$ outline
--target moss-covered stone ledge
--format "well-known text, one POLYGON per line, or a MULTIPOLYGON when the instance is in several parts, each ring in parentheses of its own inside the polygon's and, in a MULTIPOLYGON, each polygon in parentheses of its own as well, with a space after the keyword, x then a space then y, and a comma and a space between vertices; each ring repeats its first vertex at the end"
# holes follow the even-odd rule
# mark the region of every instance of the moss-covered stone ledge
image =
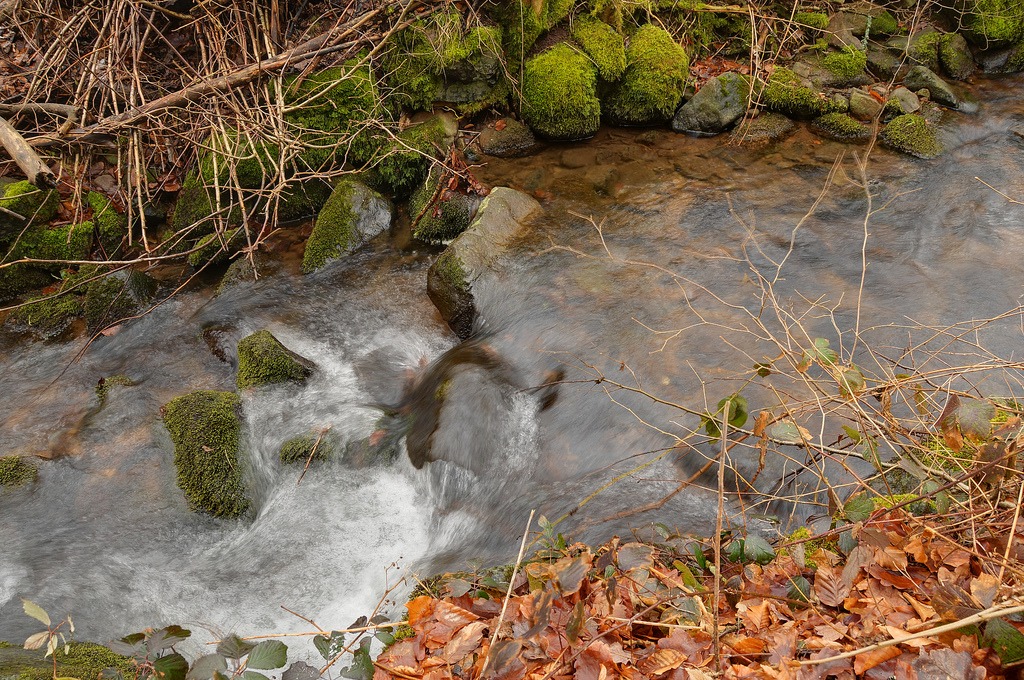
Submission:
POLYGON ((244 337, 238 344, 238 359, 237 386, 242 389, 276 383, 306 380, 313 372, 315 364, 289 350, 269 331, 265 329, 244 337))
POLYGON ((459 337, 466 338, 471 334, 477 313, 473 292, 473 284, 482 274, 491 269, 504 248, 520 234, 527 219, 542 208, 537 201, 524 193, 505 187, 497 187, 484 199, 474 220, 468 229, 452 242, 429 269, 427 282, 428 294, 446 322, 459 337))
POLYGON ((250 506, 242 479, 242 463, 239 445, 241 428, 239 411, 241 399, 231 392, 201 390, 178 397, 162 407, 163 421, 174 445, 174 460, 177 471, 177 483, 184 493, 190 509, 217 517, 236 517, 242 515, 250 506))

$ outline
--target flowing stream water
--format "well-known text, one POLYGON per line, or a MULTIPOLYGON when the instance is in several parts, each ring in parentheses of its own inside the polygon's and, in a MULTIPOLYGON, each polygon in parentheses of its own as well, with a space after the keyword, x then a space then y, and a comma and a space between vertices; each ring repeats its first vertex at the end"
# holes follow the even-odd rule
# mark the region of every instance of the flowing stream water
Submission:
MULTIPOLYGON (((282 440, 327 425, 351 442, 373 433, 379 413, 371 404, 396 399, 408 374, 458 343, 426 297, 426 270, 436 253, 384 240, 311 276, 299 276, 292 266, 214 297, 209 288, 183 292, 111 337, 42 344, 0 338, 0 452, 46 456, 36 485, 0 491, 0 639, 19 639, 36 625, 20 613, 20 596, 35 600, 56 615, 71 612, 84 639, 104 640, 154 625, 176 623, 198 630, 255 634, 309 629, 291 610, 335 629, 368 612, 402 575, 512 561, 531 509, 554 519, 571 511, 608 481, 646 459, 639 455, 671 446, 672 434, 698 426, 695 417, 594 381, 597 375, 640 384, 649 393, 699 409, 736 389, 731 379, 772 349, 751 334, 745 310, 757 311, 761 295, 752 268, 775 278, 775 263, 786 261, 773 287, 782 307, 798 314, 822 302, 801 320, 811 333, 848 332, 834 343, 849 353, 849 330, 857 326, 879 354, 896 353, 910 342, 910 329, 992 317, 1017 308, 1024 278, 1024 209, 992 188, 1024 200, 1024 112, 1017 79, 984 81, 977 89, 984 106, 976 117, 951 114, 942 134, 951 150, 927 163, 876 149, 867 170, 872 200, 844 174, 857 178, 853 148, 819 140, 804 129, 776 146, 754 148, 656 130, 604 130, 591 142, 550 147, 526 159, 492 160, 478 174, 485 182, 519 188, 541 197, 545 211, 475 290, 486 341, 510 368, 504 377, 479 369, 461 370, 453 381, 434 443, 435 462, 417 470, 402 456, 393 465, 365 467, 344 459, 310 470, 298 484, 299 470, 276 461, 282 440), (189 512, 175 481, 172 447, 159 415, 161 404, 194 389, 233 389, 236 340, 267 327, 287 346, 317 364, 315 376, 302 385, 275 386, 243 393, 245 448, 256 516, 242 521, 219 521, 189 512), (112 389, 102 409, 93 390, 98 378, 126 373, 136 384, 112 389), (566 377, 549 409, 534 389, 561 367, 566 377), (832 189, 813 206, 835 167, 832 189)), ((710 531, 716 517, 715 493, 695 486, 650 514, 627 512, 664 496, 704 460, 695 452, 666 457, 598 495, 558 529, 594 541, 656 520, 697 533, 710 531)), ((1022 341, 1019 316, 978 333, 992 351, 1014 357, 1022 341)))

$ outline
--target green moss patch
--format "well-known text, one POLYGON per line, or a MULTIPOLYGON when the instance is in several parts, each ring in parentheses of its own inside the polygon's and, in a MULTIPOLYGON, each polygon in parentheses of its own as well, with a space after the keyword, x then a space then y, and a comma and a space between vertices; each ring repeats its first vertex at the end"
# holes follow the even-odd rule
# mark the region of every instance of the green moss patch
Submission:
POLYGON ((762 94, 762 104, 769 110, 798 118, 811 119, 830 113, 838 112, 840 108, 836 102, 806 85, 801 80, 794 72, 786 68, 776 68, 762 94))
POLYGON ((101 245, 105 253, 109 257, 115 254, 127 234, 127 219, 114 208, 106 196, 98 192, 93 191, 86 194, 86 202, 93 211, 92 220, 101 245))
POLYGON ((261 330, 242 339, 238 344, 238 369, 236 383, 240 389, 275 383, 304 380, 312 374, 313 367, 311 363, 288 349, 267 330, 261 330))
POLYGON ((583 15, 573 22, 571 35, 593 61, 602 80, 612 83, 624 74, 626 67, 626 59, 625 44, 623 37, 607 24, 591 16, 583 15))
POLYGON ((344 256, 377 234, 387 229, 390 223, 390 205, 382 196, 351 177, 347 176, 340 179, 332 194, 316 219, 313 230, 306 242, 301 271, 308 273, 318 270, 332 260, 344 256))
POLYGON ((445 157, 458 129, 451 119, 438 114, 417 125, 412 126, 399 133, 398 141, 376 165, 366 179, 378 190, 392 193, 398 196, 407 196, 425 177, 430 165, 435 160, 445 157))
POLYGON ((246 244, 245 229, 240 228, 228 229, 226 233, 217 232, 202 237, 197 243, 194 250, 188 256, 187 260, 190 265, 197 268, 208 263, 216 264, 227 261, 231 255, 246 244))
POLYGON ((816 12, 797 12, 794 16, 794 22, 806 28, 810 28, 819 31, 823 31, 828 27, 829 19, 827 14, 816 12))
POLYGON ((894 149, 919 158, 929 159, 938 156, 943 150, 933 127, 922 117, 914 115, 901 115, 891 120, 883 131, 881 137, 883 143, 894 149))
POLYGON ((163 420, 174 443, 178 485, 183 491, 191 509, 219 517, 236 517, 248 510, 249 504, 243 484, 239 447, 240 425, 239 413, 240 399, 234 392, 198 391, 174 399, 163 407, 163 420))
POLYGON ((9 212, 0 212, 0 243, 6 243, 19 234, 26 225, 44 225, 55 216, 58 208, 59 197, 56 191, 42 191, 27 181, 19 181, 7 185, 0 200, 0 207, 9 212))
POLYGON ((16 308, 8 318, 8 322, 16 329, 30 332, 43 338, 54 338, 63 333, 83 313, 83 304, 81 296, 73 293, 56 292, 48 295, 41 295, 29 299, 24 306, 16 308))
POLYGON ((613 123, 624 125, 640 125, 665 122, 673 116, 681 100, 689 69, 689 59, 686 53, 665 30, 652 24, 646 24, 634 33, 626 50, 627 68, 620 81, 610 92, 605 101, 604 112, 613 123))
POLYGON ((831 113, 818 118, 811 122, 812 130, 821 135, 830 139, 846 142, 858 142, 865 141, 871 136, 871 129, 846 113, 831 113))
POLYGON ((824 68, 842 81, 851 82, 863 75, 867 64, 867 56, 865 52, 852 46, 847 46, 843 50, 826 55, 822 62, 824 68))
POLYGON ((474 210, 479 201, 473 197, 452 191, 441 185, 442 174, 440 166, 434 165, 423 185, 411 196, 409 203, 409 214, 416 221, 413 230, 413 236, 418 240, 429 243, 441 243, 453 239, 468 228, 474 210))
POLYGON ((0 457, 0 487, 19 487, 37 480, 38 472, 36 466, 17 455, 0 457))
POLYGON ((323 433, 312 432, 287 440, 282 444, 279 454, 281 462, 285 464, 305 464, 309 459, 313 462, 321 462, 329 460, 341 454, 342 450, 340 437, 332 431, 323 433))
POLYGON ((92 333, 108 325, 137 315, 148 302, 156 295, 157 283, 145 273, 129 270, 108 275, 89 283, 85 290, 84 309, 87 326, 92 333))
MULTIPOLYGON (((96 680, 106 668, 115 668, 126 678, 134 677, 136 670, 132 662, 129 658, 116 654, 103 645, 81 642, 70 642, 67 655, 61 646, 55 654, 58 678, 67 679, 96 680)), ((18 680, 53 680, 53 665, 51 658, 44 658, 41 650, 26 650, 14 646, 0 645, 0 677, 11 678, 18 680)))
POLYGON ((592 136, 600 128, 601 108, 597 93, 597 71, 587 56, 563 42, 531 59, 526 63, 522 93, 522 113, 524 120, 534 132, 544 137, 559 140, 575 140, 592 136))
POLYGON ((960 0, 961 16, 960 23, 968 39, 984 48, 992 47, 1014 43, 1024 38, 1024 5, 1018 0, 960 0))

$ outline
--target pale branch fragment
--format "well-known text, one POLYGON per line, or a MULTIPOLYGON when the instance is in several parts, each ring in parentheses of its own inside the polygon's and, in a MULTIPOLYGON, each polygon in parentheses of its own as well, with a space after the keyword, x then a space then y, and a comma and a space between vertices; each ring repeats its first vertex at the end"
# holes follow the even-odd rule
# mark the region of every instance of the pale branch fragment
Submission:
POLYGON ((0 117, 0 143, 25 174, 30 183, 40 189, 52 189, 57 185, 54 174, 17 130, 4 118, 0 117))
POLYGON ((42 102, 38 103, 10 104, 0 104, 0 113, 9 114, 34 113, 44 113, 62 116, 70 120, 77 120, 78 114, 78 108, 72 105, 55 103, 42 102))

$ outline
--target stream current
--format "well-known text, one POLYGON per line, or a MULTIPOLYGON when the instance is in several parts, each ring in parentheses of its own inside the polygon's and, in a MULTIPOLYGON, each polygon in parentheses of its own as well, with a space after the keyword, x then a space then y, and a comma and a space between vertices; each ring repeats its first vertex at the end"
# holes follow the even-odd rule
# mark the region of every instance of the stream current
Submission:
MULTIPOLYGON (((672 444, 671 434, 698 427, 697 418, 593 381, 600 374, 701 411, 738 387, 731 379, 776 350, 751 335, 743 309, 757 311, 761 295, 751 268, 775 278, 775 264, 786 258, 774 292, 795 315, 822 302, 801 320, 810 332, 831 335, 836 349, 851 350, 835 332, 860 326, 863 342, 884 355, 911 344, 912 327, 935 327, 1017 311, 1024 280, 1024 209, 999 193, 1024 200, 1024 114, 1019 79, 983 81, 976 92, 985 105, 977 116, 950 114, 941 133, 950 151, 927 163, 876 148, 866 169, 872 200, 846 176, 857 177, 853 148, 817 139, 804 129, 772 147, 749 147, 653 130, 606 129, 586 144, 551 146, 526 159, 491 160, 477 174, 487 184, 512 186, 539 196, 545 210, 476 288, 481 333, 508 366, 511 379, 470 367, 455 374, 435 437, 432 463, 418 470, 403 456, 390 466, 362 466, 343 459, 308 471, 280 465, 276 455, 284 439, 329 426, 349 442, 370 436, 380 414, 370 404, 397 400, 407 377, 458 343, 426 296, 426 271, 437 252, 400 247, 387 238, 311 276, 300 276, 288 257, 276 272, 213 297, 209 288, 182 293, 110 337, 39 344, 0 336, 0 453, 44 456, 37 484, 0 491, 0 639, 20 640, 37 626, 21 613, 21 596, 39 602, 55 616, 72 613, 82 639, 105 640, 150 626, 178 623, 197 632, 281 633, 310 627, 283 607, 336 629, 371 611, 388 588, 409 571, 419 574, 512 561, 531 510, 555 519, 590 500, 557 528, 577 539, 598 540, 658 521, 699 535, 715 526, 715 493, 695 485, 647 515, 628 511, 661 498, 705 461, 698 451, 666 457, 592 498, 601 486, 672 444), (243 393, 245 470, 256 510, 253 519, 223 522, 189 512, 175 481, 172 446, 160 420, 160 406, 193 389, 234 389, 233 351, 238 339, 264 327, 319 368, 309 381, 243 393), (111 389, 102 409, 93 390, 99 377, 127 374, 136 384, 111 389), (567 380, 544 405, 535 387, 561 367, 567 380), (833 185, 805 220, 835 167, 833 185)), ((1020 314, 978 332, 985 347, 1007 358, 1020 354, 1020 314)), ((795 471, 780 463, 764 474, 769 483, 795 471)), ((728 508, 732 522, 743 522, 738 506, 728 508)))

